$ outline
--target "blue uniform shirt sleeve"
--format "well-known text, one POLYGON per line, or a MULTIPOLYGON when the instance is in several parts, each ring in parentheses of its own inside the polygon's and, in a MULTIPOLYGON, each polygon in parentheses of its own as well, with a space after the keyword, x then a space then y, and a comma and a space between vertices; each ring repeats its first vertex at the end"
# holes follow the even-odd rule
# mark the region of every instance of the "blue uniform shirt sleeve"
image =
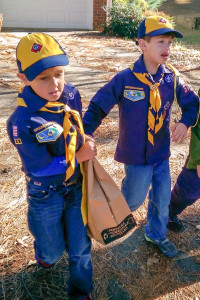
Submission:
POLYGON ((182 111, 182 116, 180 122, 184 124, 189 128, 191 126, 195 125, 195 124, 197 120, 199 109, 199 98, 196 93, 192 90, 190 88, 184 81, 181 77, 178 77, 177 80, 177 90, 176 88, 177 100, 179 105, 182 111))
POLYGON ((114 106, 114 105, 119 104, 119 102, 123 94, 124 86, 124 81, 123 77, 122 72, 121 72, 114 76, 112 80, 101 88, 95 95, 92 99, 86 112, 83 118, 83 122, 85 133, 88 134, 92 135, 92 134, 98 127, 101 123, 101 122, 109 113, 114 106))
POLYGON ((34 172, 44 167, 50 163, 52 161, 53 157, 47 150, 45 143, 43 144, 37 143, 36 140, 35 136, 32 132, 30 128, 30 126, 28 122, 27 121, 26 126, 24 122, 22 123, 18 122, 14 122, 10 118, 7 122, 7 129, 9 137, 14 146, 16 147, 19 154, 21 158, 23 171, 25 171, 25 173, 34 172))
POLYGON ((94 102, 90 102, 88 109, 84 116, 83 120, 84 130, 85 134, 92 135, 93 135, 93 133, 100 125, 102 121, 106 116, 106 113, 94 102))

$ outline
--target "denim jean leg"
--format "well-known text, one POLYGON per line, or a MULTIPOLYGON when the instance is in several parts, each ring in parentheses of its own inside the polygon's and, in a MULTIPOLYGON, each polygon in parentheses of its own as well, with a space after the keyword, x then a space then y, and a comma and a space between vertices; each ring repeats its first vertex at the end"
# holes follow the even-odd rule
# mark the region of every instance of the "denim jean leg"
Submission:
POLYGON ((90 294, 92 289, 92 274, 91 251, 91 242, 87 234, 87 230, 83 223, 81 211, 82 187, 81 181, 79 183, 70 187, 66 195, 65 223, 66 234, 67 248, 68 253, 69 257, 69 266, 70 278, 68 284, 68 294, 71 299, 81 300, 82 299, 90 294))
POLYGON ((166 226, 168 221, 169 211, 169 206, 171 194, 171 181, 169 169, 169 162, 170 161, 166 160, 162 162, 155 165, 153 169, 152 185, 152 189, 149 195, 149 200, 147 218, 147 224, 145 227, 145 233, 147 237, 153 240, 158 239, 162 239, 165 237, 167 230, 166 226))
POLYGON ((146 197, 149 187, 151 183, 153 171, 153 166, 149 165, 125 165, 125 177, 122 182, 122 186, 121 189, 124 196, 128 204, 131 211, 134 211, 142 205, 146 197))
POLYGON ((36 186, 32 183, 28 183, 28 220, 29 228, 35 239, 35 253, 36 259, 40 260, 46 264, 52 265, 59 259, 63 252, 65 248, 64 234, 63 229, 62 217, 63 207, 63 187, 59 190, 54 190, 49 187, 44 189, 42 186, 36 186))

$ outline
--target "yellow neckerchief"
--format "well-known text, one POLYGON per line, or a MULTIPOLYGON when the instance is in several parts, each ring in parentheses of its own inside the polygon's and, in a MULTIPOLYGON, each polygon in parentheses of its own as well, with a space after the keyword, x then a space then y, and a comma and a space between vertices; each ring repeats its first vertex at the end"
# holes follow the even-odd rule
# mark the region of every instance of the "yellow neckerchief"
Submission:
MULTIPOLYGON (((47 102, 47 104, 38 110, 53 113, 61 113, 65 112, 63 124, 65 142, 66 164, 67 165, 66 172, 66 181, 74 174, 75 168, 75 156, 77 137, 77 131, 70 120, 70 118, 72 115, 78 126, 77 127, 79 132, 83 138, 83 148, 85 143, 85 138, 84 131, 81 119, 78 111, 72 110, 71 111, 70 107, 60 102, 47 102), (56 107, 61 107, 56 111, 50 109, 56 107)), ((81 205, 81 209, 84 225, 88 224, 87 223, 87 216, 86 195, 85 176, 83 168, 81 164, 81 170, 83 177, 82 193, 83 193, 82 201, 81 205)), ((20 106, 27 107, 27 106, 23 98, 19 97, 17 99, 17 105, 20 106)), ((22 91, 20 89, 20 94, 22 91)))
POLYGON ((160 79, 158 82, 154 83, 151 81, 148 73, 137 73, 133 72, 133 64, 130 68, 133 73, 136 77, 139 80, 143 83, 149 86, 150 90, 149 100, 150 104, 148 112, 148 139, 151 144, 154 145, 154 134, 156 134, 161 128, 163 124, 163 118, 161 108, 161 100, 160 93, 158 88, 162 79, 164 75, 165 74, 162 74, 160 79))

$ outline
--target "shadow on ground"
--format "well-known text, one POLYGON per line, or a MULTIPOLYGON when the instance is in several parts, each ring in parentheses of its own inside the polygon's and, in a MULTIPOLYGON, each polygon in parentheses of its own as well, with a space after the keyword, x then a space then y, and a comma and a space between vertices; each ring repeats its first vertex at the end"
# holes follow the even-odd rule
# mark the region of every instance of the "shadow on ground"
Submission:
MULTIPOLYGON (((147 245, 143 237, 144 227, 142 223, 128 238, 122 242, 121 241, 106 247, 102 247, 101 245, 94 243, 93 259, 94 273, 94 288, 93 295, 96 300, 134 300, 156 299, 176 290, 179 288, 186 287, 200 281, 200 255, 192 256, 180 251, 178 257, 172 259, 168 259, 162 256, 154 247, 147 245)), ((39 300, 62 300, 67 299, 66 290, 67 280, 69 275, 68 270, 67 256, 65 254, 53 269, 45 271, 38 269, 36 265, 31 265, 27 267, 21 272, 9 275, 1 279, 0 300, 26 300, 30 299, 39 300)), ((195 249, 200 248, 200 239, 197 237, 190 246, 195 249)))

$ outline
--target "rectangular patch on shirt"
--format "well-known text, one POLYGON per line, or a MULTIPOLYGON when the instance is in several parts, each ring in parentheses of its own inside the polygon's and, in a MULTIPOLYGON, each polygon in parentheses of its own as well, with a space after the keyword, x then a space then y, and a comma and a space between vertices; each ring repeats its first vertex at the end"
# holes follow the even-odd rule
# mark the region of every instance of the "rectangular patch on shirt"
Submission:
POLYGON ((48 122, 44 124, 43 124, 40 126, 34 129, 34 132, 41 131, 41 129, 43 129, 49 127, 55 123, 53 122, 48 122))
POLYGON ((145 98, 145 93, 144 91, 136 90, 124 90, 124 97, 134 102, 137 101, 141 100, 145 98))
POLYGON ((125 86, 125 90, 130 90, 128 89, 135 90, 142 90, 143 92, 144 88, 137 87, 131 86, 125 86))
POLYGON ((12 126, 13 132, 13 137, 18 137, 18 129, 16 125, 14 125, 12 126))
POLYGON ((22 142, 21 138, 15 138, 14 140, 15 144, 20 145, 18 144, 22 144, 22 142))

